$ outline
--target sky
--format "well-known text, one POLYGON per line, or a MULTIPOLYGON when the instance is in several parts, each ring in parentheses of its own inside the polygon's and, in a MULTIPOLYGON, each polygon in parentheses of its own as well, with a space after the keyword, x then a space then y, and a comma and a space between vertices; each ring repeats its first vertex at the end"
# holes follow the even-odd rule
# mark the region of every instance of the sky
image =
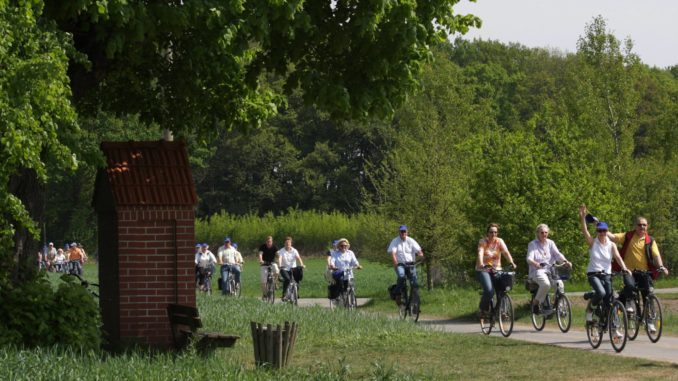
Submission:
POLYGON ((563 52, 575 53, 578 38, 584 34, 585 26, 600 14, 606 21, 607 28, 621 41, 629 36, 634 43, 633 50, 645 64, 662 68, 678 64, 678 1, 674 0, 477 0, 476 4, 466 0, 461 0, 454 8, 457 14, 473 13, 484 21, 481 29, 473 28, 463 37, 469 39, 478 38, 496 40, 506 43, 517 42, 529 47, 555 48, 563 52))

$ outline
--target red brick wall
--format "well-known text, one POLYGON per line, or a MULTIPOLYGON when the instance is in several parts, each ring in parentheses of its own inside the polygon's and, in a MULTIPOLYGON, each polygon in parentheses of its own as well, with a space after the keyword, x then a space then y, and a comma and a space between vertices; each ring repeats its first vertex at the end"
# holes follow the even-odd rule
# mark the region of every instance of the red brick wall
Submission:
POLYGON ((192 208, 187 206, 171 207, 140 207, 118 208, 117 215, 118 220, 119 308, 120 317, 119 326, 120 342, 125 343, 137 343, 163 347, 170 346, 172 339, 166 311, 167 304, 174 303, 195 306, 194 243, 194 213, 192 208))

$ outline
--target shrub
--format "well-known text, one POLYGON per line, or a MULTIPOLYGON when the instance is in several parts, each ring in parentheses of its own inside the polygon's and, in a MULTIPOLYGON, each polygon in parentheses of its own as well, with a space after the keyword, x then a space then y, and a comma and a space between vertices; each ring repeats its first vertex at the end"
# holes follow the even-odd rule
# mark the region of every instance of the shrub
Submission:
POLYGON ((73 281, 73 277, 63 276, 63 282, 55 290, 42 273, 32 281, 24 283, 19 286, 14 286, 5 278, 0 279, 0 342, 0 346, 10 345, 29 348, 43 346, 61 345, 82 349, 99 349, 101 342, 101 320, 97 303, 84 287, 73 281))

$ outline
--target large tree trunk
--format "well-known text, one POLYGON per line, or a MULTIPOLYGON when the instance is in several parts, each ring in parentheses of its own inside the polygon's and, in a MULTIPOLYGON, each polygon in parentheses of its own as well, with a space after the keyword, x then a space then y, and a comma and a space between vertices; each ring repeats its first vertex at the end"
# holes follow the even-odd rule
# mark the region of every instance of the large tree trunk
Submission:
MULTIPOLYGON (((15 228, 15 233, 13 237, 14 247, 13 259, 11 272, 12 278, 14 284, 22 283, 34 277, 37 272, 37 254, 41 247, 38 237, 33 237, 30 233, 26 226, 17 221, 11 220, 15 228)), ((19 198, 24 205, 30 216, 36 223, 42 221, 45 207, 44 202, 45 189, 43 184, 39 181, 34 170, 28 169, 22 169, 19 173, 11 178, 9 184, 9 192, 19 198)))

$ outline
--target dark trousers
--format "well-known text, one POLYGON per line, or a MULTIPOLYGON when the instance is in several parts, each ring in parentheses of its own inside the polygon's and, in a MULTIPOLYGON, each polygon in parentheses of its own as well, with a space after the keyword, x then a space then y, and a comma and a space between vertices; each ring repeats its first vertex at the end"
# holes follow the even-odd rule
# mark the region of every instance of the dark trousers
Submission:
POLYGON ((640 272, 634 272, 631 274, 623 274, 624 287, 620 295, 619 299, 624 303, 633 299, 633 293, 636 287, 640 290, 643 297, 645 297, 649 291, 649 287, 653 286, 651 278, 644 273, 640 272))

